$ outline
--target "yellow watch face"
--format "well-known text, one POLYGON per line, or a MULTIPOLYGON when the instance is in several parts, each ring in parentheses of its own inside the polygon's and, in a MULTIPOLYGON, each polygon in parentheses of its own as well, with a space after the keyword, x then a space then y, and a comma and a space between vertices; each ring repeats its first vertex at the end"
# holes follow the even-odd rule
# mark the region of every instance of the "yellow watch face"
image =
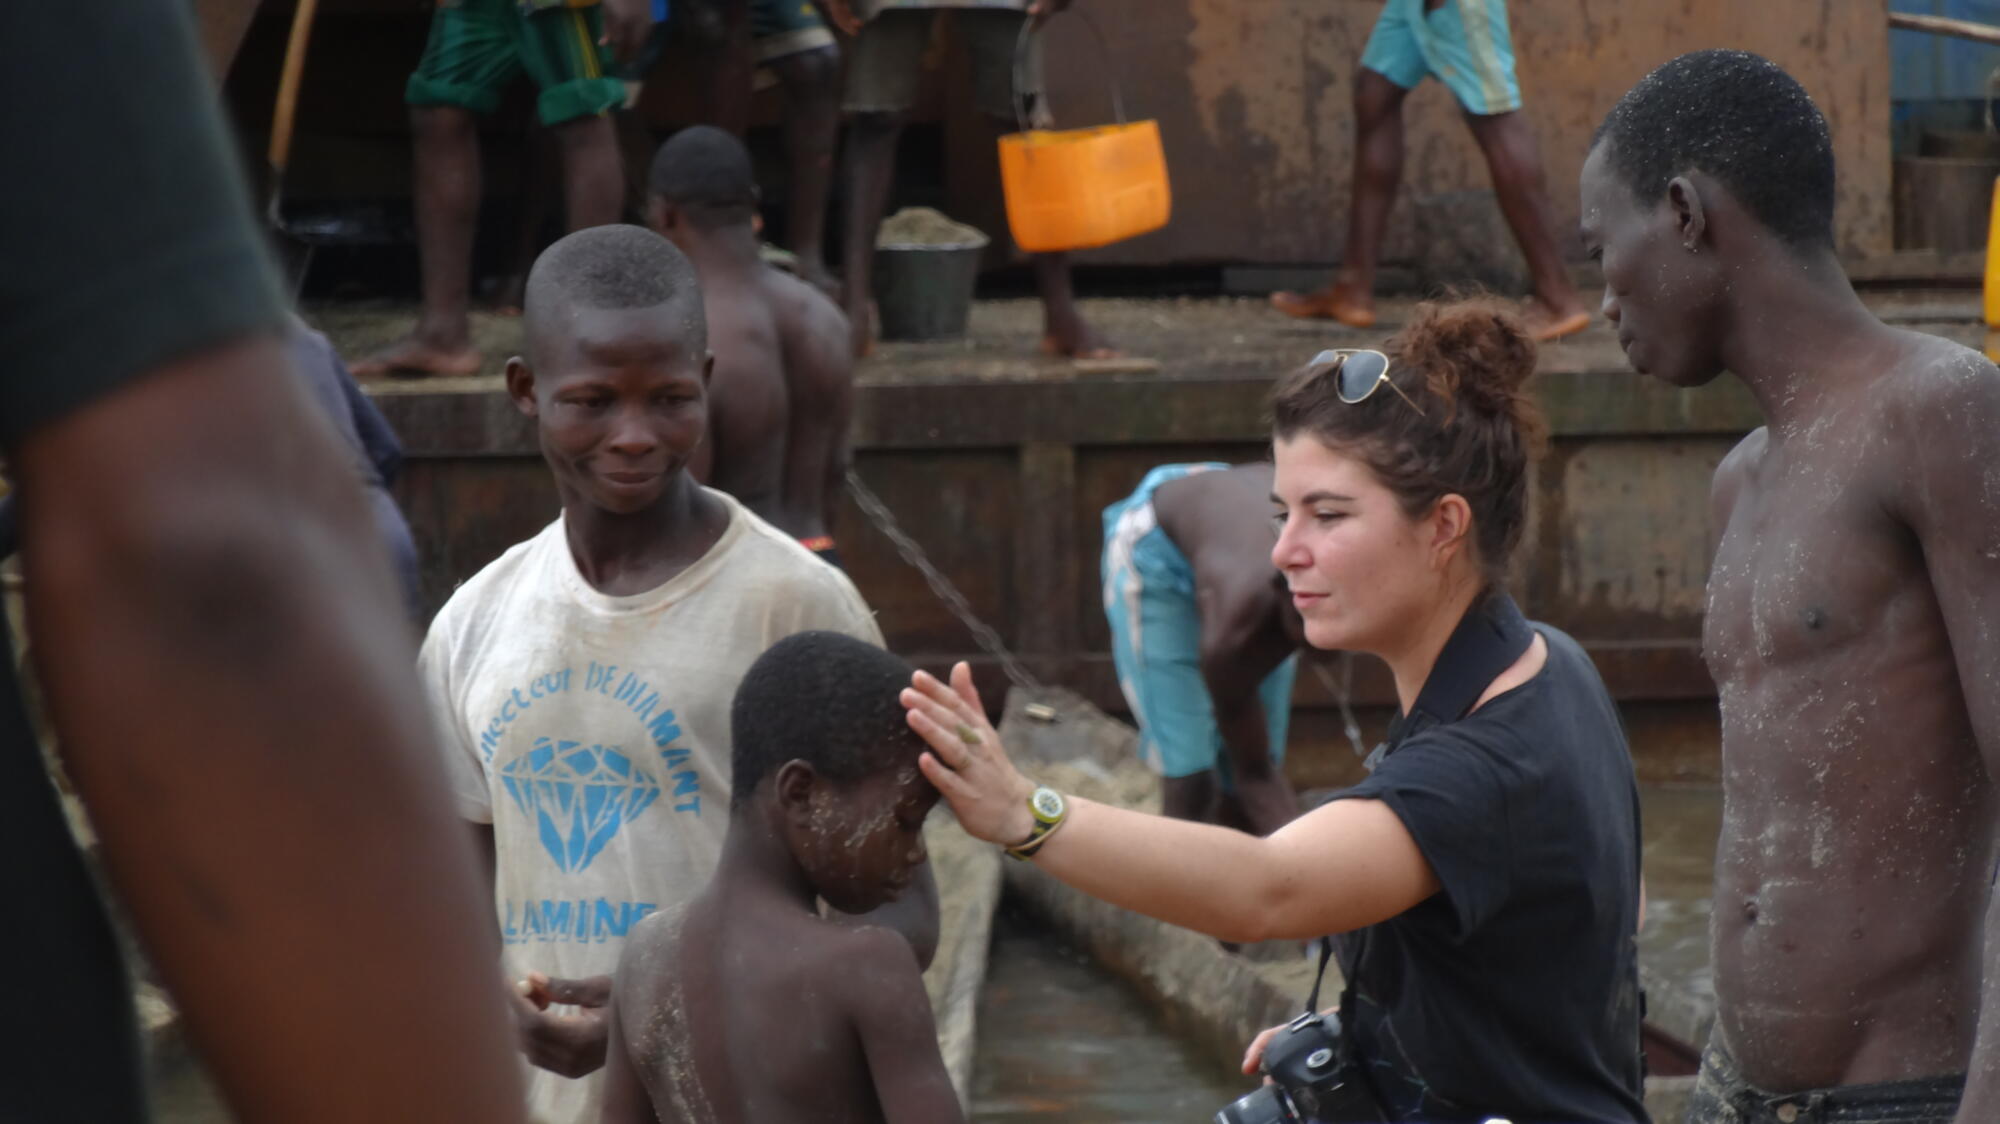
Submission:
POLYGON ((1044 823, 1051 823, 1061 818, 1066 808, 1063 796, 1051 789, 1044 787, 1038 789, 1030 796, 1030 805, 1037 819, 1044 823))

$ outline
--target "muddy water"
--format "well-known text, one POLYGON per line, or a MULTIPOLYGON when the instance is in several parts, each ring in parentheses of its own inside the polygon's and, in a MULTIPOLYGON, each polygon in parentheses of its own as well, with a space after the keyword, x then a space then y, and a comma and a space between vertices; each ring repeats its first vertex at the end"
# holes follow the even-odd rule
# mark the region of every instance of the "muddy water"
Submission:
POLYGON ((1642 788, 1643 864, 1649 901, 1647 922, 1639 937, 1641 959, 1650 969, 1675 982, 1706 1005, 1713 1003, 1713 979, 1709 961, 1709 920, 1714 862, 1721 815, 1721 796, 1717 789, 1642 788))
POLYGON ((1163 1029, 1155 1012, 1126 987, 1056 939, 1004 910, 996 921, 988 978, 979 1006, 971 1117, 975 1124, 1125 1124, 1129 1122, 1197 1122, 1210 1120, 1218 1108, 1255 1087, 1248 1079, 1225 1071, 1163 1029))

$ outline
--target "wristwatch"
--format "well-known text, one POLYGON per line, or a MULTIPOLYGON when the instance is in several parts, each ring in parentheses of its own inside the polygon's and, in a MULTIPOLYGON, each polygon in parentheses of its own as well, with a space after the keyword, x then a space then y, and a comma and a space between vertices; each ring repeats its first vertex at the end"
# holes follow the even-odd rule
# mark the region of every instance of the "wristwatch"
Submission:
POLYGON ((1067 807, 1064 797, 1058 792, 1045 786, 1036 788, 1027 799, 1029 809, 1034 819, 1034 826, 1028 839, 1019 844, 1006 848, 1006 854, 1023 862, 1033 856, 1054 832, 1065 822, 1067 807))

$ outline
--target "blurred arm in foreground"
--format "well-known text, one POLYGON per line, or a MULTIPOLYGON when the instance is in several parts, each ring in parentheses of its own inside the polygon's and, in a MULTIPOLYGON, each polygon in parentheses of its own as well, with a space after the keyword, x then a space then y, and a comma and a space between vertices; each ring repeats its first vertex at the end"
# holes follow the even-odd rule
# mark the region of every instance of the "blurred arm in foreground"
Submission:
MULTIPOLYGON (((0 184, 0 352, 0 439, 18 487, 30 627, 54 725, 99 835, 110 876, 238 1119, 305 1124, 370 1120, 517 1122, 524 1110, 471 856, 444 798, 387 561, 333 437, 284 368, 283 317, 219 129, 179 0, 0 6, 0 94, 37 109, 0 118, 0 152, 36 158, 35 170, 0 184)), ((0 1114, 48 1121, 143 1119, 125 978, 82 869, 24 761, 39 768, 10 687, 0 710, 0 844, 9 850, 0 888, 14 906, 0 944, 38 1029, 10 1052, 0 1114)))

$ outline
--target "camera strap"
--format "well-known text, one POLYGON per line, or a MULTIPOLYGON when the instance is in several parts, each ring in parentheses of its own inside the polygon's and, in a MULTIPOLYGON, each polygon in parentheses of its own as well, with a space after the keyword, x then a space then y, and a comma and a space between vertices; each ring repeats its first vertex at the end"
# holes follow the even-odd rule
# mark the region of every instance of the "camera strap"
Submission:
MULTIPOLYGON (((1470 606, 1445 645, 1409 714, 1399 714, 1391 723, 1386 740, 1371 753, 1363 764, 1371 772, 1404 741, 1420 731, 1462 719, 1497 677, 1515 663, 1531 646, 1535 631, 1511 596, 1496 588, 1470 606)), ((1338 1005, 1344 1014, 1353 1012, 1356 969, 1365 953, 1365 930, 1350 934, 1342 962, 1346 979, 1338 1005)), ((1325 971, 1334 950, 1334 937, 1321 937, 1319 963, 1306 1010, 1316 1014, 1325 971)), ((1351 1036, 1343 1034, 1343 1043, 1351 1043, 1351 1036)))
POLYGON ((1464 717, 1489 685, 1527 651, 1534 638, 1534 630, 1510 595, 1496 588, 1475 604, 1464 615, 1445 645, 1409 713, 1398 715, 1390 724, 1387 739, 1370 754, 1364 764, 1371 772, 1408 737, 1434 726, 1448 724, 1464 717))

